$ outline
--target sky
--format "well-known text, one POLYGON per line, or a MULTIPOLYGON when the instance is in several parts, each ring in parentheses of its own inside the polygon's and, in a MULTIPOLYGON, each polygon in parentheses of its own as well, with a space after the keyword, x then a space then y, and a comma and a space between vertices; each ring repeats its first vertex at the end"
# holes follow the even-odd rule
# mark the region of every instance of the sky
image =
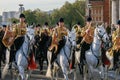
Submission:
POLYGON ((43 11, 47 11, 52 10, 58 8, 59 8, 67 1, 71 3, 75 2, 75 0, 0 0, 0 15, 2 15, 2 12, 5 11, 18 11, 19 7, 19 4, 23 4, 25 9, 25 10, 29 9, 33 10, 38 8, 43 11))

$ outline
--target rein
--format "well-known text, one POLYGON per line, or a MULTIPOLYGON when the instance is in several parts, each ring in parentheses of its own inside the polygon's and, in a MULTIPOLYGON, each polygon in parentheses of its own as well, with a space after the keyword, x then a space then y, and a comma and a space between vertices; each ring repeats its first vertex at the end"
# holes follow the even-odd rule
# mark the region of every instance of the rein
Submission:
POLYGON ((96 66, 97 68, 100 62, 100 57, 94 54, 94 52, 92 46, 90 46, 90 48, 92 52, 92 53, 96 58, 98 61, 97 65, 96 66))
MULTIPOLYGON (((29 40, 28 48, 27 55, 29 53, 30 49, 30 43, 31 41, 28 35, 26 35, 29 40)), ((23 47, 22 49, 23 55, 27 60, 29 62, 28 58, 25 54, 23 50, 23 47)), ((26 41, 25 40, 25 42, 26 42, 26 41)))
MULTIPOLYGON (((100 62, 100 57, 94 54, 94 52, 92 46, 93 44, 100 45, 94 42, 93 43, 90 47, 91 50, 93 55, 95 56, 98 61, 97 65, 96 66, 97 68, 100 62)), ((99 36, 101 41, 103 42, 102 37, 103 39, 103 37, 106 33, 105 31, 101 37, 98 33, 98 37, 99 36)), ((94 37, 96 37, 95 35, 94 37)))
MULTIPOLYGON (((70 64, 70 60, 67 55, 65 49, 65 47, 63 47, 63 50, 65 55, 67 59, 69 64, 70 64)), ((72 46, 72 44, 69 49, 70 49, 70 53, 69 57, 70 57, 72 53, 71 54, 72 50, 71 52, 72 46)), ((71 45, 72 43, 68 37, 68 41, 70 42, 71 45)), ((75 41, 74 39, 73 41, 75 41)))

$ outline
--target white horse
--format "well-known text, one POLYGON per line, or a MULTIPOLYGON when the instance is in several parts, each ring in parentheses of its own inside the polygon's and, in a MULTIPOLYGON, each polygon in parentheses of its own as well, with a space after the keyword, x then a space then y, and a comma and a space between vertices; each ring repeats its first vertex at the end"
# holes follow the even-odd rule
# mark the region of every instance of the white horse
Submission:
MULTIPOLYGON (((94 76, 93 73, 96 68, 99 68, 100 69, 100 73, 99 71, 101 79, 105 78, 104 77, 104 72, 102 63, 100 62, 103 62, 100 60, 102 59, 101 56, 101 44, 104 43, 108 43, 109 42, 109 38, 103 25, 99 25, 101 26, 97 26, 95 29, 94 33, 94 37, 93 41, 89 50, 85 52, 85 56, 87 64, 86 65, 88 68, 88 70, 90 78, 91 80, 94 76), (98 64, 100 63, 101 63, 101 64, 98 64)), ((86 76, 84 76, 84 79, 86 80, 86 76)))
MULTIPOLYGON (((26 80, 25 73, 25 69, 27 69, 28 65, 28 58, 30 45, 33 44, 34 40, 34 30, 31 28, 27 28, 27 32, 25 36, 25 39, 22 45, 18 51, 16 53, 15 58, 15 62, 18 64, 12 66, 18 69, 17 70, 19 71, 19 74, 21 78, 21 80, 26 80)), ((10 50, 7 49, 6 52, 6 57, 7 61, 6 59, 6 64, 4 68, 2 74, 3 72, 2 76, 3 80, 4 78, 7 73, 7 71, 9 67, 9 60, 10 50)))
MULTIPOLYGON (((60 53, 57 55, 57 59, 56 60, 60 67, 61 67, 65 80, 70 80, 68 78, 68 74, 69 70, 68 72, 69 68, 69 63, 70 57, 73 52, 74 48, 75 50, 76 44, 76 37, 75 30, 71 30, 73 31, 69 32, 68 36, 66 36, 66 42, 65 46, 61 49, 60 53)), ((52 52, 50 51, 48 51, 48 56, 47 54, 48 62, 48 67, 46 75, 47 77, 51 77, 52 78, 55 76, 52 77, 52 73, 51 66, 52 66, 50 60, 51 62, 52 52)), ((54 63, 54 70, 56 66, 55 65, 54 63)), ((76 78, 77 77, 73 78, 76 79, 76 78)))

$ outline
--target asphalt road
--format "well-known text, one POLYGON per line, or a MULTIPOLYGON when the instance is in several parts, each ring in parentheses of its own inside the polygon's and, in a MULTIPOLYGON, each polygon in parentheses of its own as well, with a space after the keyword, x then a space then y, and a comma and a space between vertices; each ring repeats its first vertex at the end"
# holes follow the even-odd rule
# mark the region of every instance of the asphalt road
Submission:
MULTIPOLYGON (((29 80, 50 80, 52 79, 48 78, 45 76, 47 67, 46 66, 45 64, 44 69, 42 74, 41 74, 39 69, 37 69, 33 71, 32 72, 31 76, 30 76, 29 80)), ((16 71, 12 70, 14 71, 12 72, 14 76, 13 75, 14 79, 12 79, 10 71, 9 70, 4 80, 17 80, 16 77, 17 76, 16 73, 17 75, 16 71)), ((108 80, 114 80, 115 76, 115 75, 114 71, 109 71, 108 76, 108 80)), ((76 70, 77 74, 77 80, 83 80, 83 79, 79 73, 79 70, 78 69, 76 70)), ((94 72, 94 74, 95 80, 100 80, 100 78, 98 72, 94 72)), ((58 80, 63 80, 63 78, 64 80, 63 75, 61 70, 58 75, 59 75, 58 80)), ((72 80, 73 80, 73 74, 69 74, 69 79, 72 80)), ((119 79, 117 80, 120 80, 120 75, 117 75, 117 76, 119 79)), ((89 80, 88 78, 87 80, 89 80)))

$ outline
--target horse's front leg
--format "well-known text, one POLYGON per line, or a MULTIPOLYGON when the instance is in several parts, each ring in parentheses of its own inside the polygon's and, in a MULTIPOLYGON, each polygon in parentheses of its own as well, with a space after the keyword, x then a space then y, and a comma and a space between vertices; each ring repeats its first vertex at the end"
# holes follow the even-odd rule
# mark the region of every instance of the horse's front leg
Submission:
POLYGON ((46 74, 46 76, 52 78, 52 71, 51 73, 52 69, 51 71, 52 64, 51 63, 52 53, 49 51, 48 50, 47 56, 48 62, 48 66, 46 74))
POLYGON ((65 63, 61 63, 64 65, 61 65, 62 70, 65 80, 69 80, 68 76, 67 67, 66 68, 65 63))
POLYGON ((100 70, 99 75, 100 73, 100 78, 103 80, 105 78, 104 69, 103 65, 101 65, 99 66, 100 70))
POLYGON ((10 50, 6 49, 6 63, 4 68, 2 72, 2 79, 4 79, 8 71, 9 65, 10 52, 10 50))
POLYGON ((74 71, 74 80, 77 80, 76 69, 74 71))
POLYGON ((21 75, 21 80, 25 80, 25 75, 23 66, 18 66, 19 72, 20 77, 21 75))

